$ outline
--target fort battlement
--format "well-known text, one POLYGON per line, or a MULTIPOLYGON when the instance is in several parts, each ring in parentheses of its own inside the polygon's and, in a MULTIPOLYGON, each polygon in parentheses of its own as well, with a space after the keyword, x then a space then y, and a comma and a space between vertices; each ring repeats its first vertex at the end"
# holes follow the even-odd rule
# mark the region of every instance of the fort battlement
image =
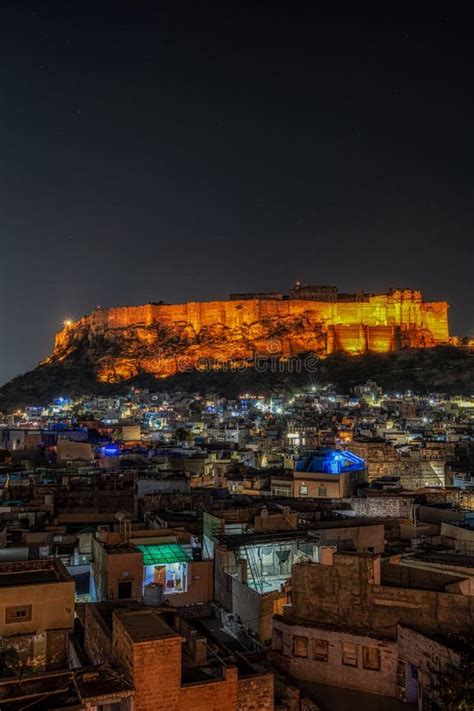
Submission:
POLYGON ((355 355, 368 352, 383 353, 409 348, 431 347, 449 342, 448 306, 446 302, 425 302, 420 291, 394 289, 385 294, 345 294, 340 298, 333 298, 334 292, 328 291, 326 300, 311 300, 306 289, 303 298, 295 298, 295 289, 286 297, 280 294, 239 295, 228 300, 177 304, 150 304, 95 310, 90 314, 68 324, 56 335, 53 355, 50 360, 61 360, 82 341, 93 347, 105 342, 107 354, 101 359, 101 379, 112 381, 132 376, 139 372, 149 372, 159 377, 171 374, 179 369, 178 360, 186 358, 191 366, 198 364, 200 358, 211 359, 217 368, 225 362, 245 363, 256 356, 273 355, 284 358, 312 351, 322 357, 341 352, 355 355))

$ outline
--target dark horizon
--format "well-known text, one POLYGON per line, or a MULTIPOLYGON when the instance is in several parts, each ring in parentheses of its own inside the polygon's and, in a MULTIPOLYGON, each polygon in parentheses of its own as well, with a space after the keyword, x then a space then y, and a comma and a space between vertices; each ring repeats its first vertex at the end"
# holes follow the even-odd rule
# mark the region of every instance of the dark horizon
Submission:
POLYGON ((343 291, 386 292, 391 286, 422 290, 425 300, 449 301, 451 334, 474 335, 471 237, 474 227, 472 123, 474 104, 470 88, 473 65, 472 14, 441 8, 319 10, 261 4, 255 7, 159 3, 102 3, 96 8, 65 6, 57 2, 9 4, 2 8, 2 202, 3 245, 0 275, 2 301, 0 383, 33 367, 51 351, 54 335, 66 317, 77 318, 99 305, 107 307, 163 300, 169 303, 227 298, 229 292, 289 290, 295 281, 336 285, 343 291))

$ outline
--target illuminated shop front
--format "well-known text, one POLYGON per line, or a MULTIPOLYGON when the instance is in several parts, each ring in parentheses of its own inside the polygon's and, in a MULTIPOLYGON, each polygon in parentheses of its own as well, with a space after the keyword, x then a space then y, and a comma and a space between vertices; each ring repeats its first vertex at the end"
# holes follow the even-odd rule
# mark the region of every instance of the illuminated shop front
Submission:
POLYGON ((143 554, 144 568, 144 586, 153 583, 162 583, 164 594, 172 594, 186 592, 188 587, 188 564, 191 559, 191 557, 182 546, 177 543, 168 543, 164 544, 137 545, 143 554))

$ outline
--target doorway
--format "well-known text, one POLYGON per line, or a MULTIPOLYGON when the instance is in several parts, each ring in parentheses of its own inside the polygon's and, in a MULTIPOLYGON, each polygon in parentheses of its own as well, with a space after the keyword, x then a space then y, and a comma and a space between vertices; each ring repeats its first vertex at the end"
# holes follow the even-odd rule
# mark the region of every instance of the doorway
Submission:
POLYGON ((128 599, 132 597, 132 581, 122 581, 118 583, 118 599, 128 599))

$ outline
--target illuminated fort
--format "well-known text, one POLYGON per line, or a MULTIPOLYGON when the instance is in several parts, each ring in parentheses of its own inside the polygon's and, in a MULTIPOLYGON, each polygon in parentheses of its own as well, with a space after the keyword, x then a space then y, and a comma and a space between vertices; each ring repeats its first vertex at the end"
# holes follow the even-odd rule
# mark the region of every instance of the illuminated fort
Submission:
POLYGON ((81 344, 94 351, 100 380, 115 381, 131 377, 141 372, 163 377, 189 367, 198 367, 205 362, 207 367, 218 369, 225 364, 249 365, 256 356, 276 356, 283 359, 310 351, 322 357, 336 353, 356 355, 366 353, 385 353, 406 348, 422 348, 449 343, 448 306, 447 302, 425 302, 420 291, 394 288, 385 294, 341 293, 333 286, 311 286, 297 283, 288 295, 277 293, 230 294, 230 300, 167 305, 163 303, 95 310, 89 315, 65 324, 65 328, 56 335, 54 351, 48 362, 62 361, 81 344))

